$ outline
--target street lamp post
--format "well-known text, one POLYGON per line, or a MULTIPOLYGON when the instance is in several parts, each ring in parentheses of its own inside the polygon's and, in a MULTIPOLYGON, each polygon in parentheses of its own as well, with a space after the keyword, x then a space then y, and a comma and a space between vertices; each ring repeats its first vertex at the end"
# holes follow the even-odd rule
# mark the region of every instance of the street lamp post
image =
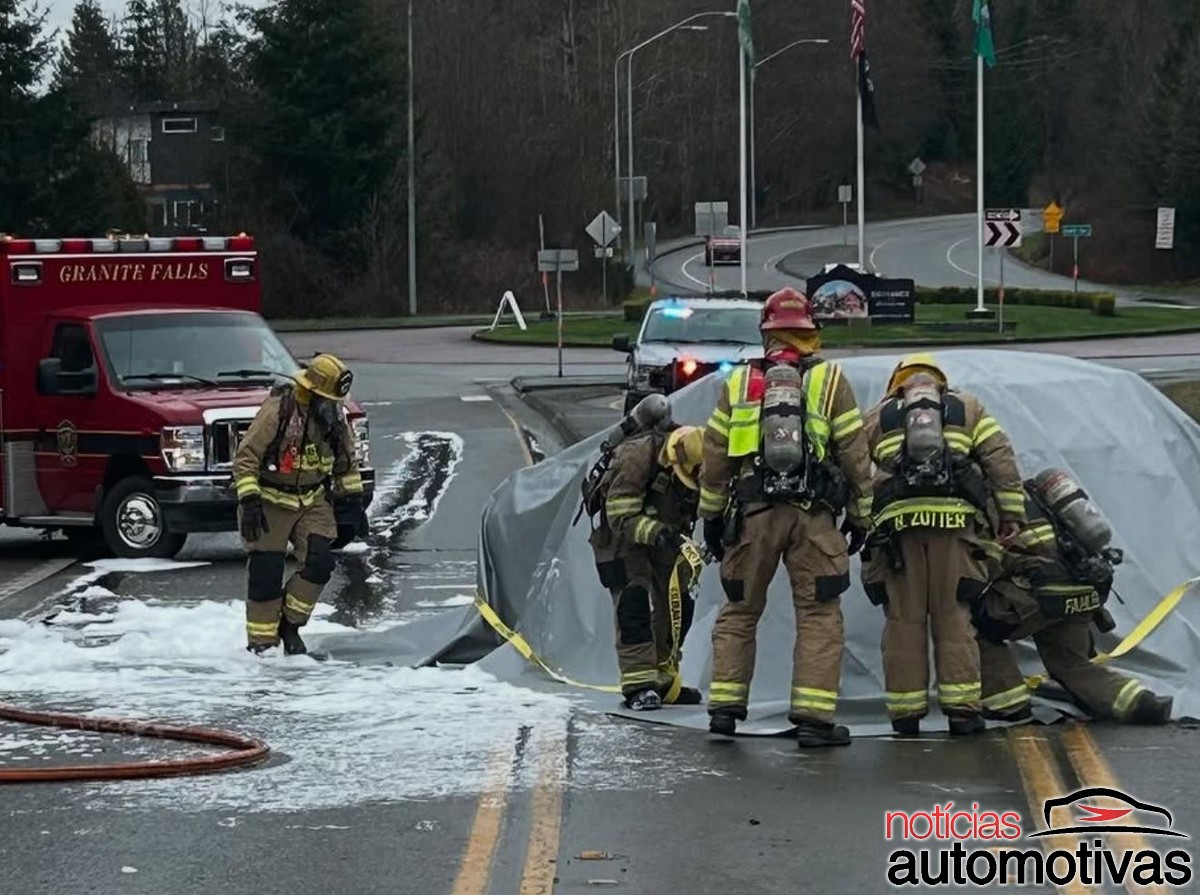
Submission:
POLYGON ((417 312, 416 206, 415 199, 415 131, 413 71, 413 0, 408 0, 407 17, 407 47, 408 139, 407 143, 408 161, 408 222, 409 314, 415 316, 417 312))
POLYGON ((614 161, 617 214, 621 215, 620 174, 619 103, 619 64, 622 59, 628 59, 626 100, 627 106, 627 174, 629 179, 628 192, 628 221, 622 223, 622 230, 628 228, 629 238, 628 258, 630 265, 636 265, 634 222, 632 107, 632 69, 633 55, 639 50, 677 30, 707 30, 707 26, 691 26, 691 22, 710 17, 736 17, 736 11, 714 11, 694 14, 661 31, 618 55, 614 62, 614 161))
POLYGON ((751 212, 750 229, 757 228, 757 194, 755 138, 755 95, 754 91, 758 68, 767 62, 798 46, 806 44, 828 44, 830 40, 809 38, 797 40, 756 62, 751 69, 750 78, 750 99, 749 106, 750 128, 750 169, 751 191, 751 212))

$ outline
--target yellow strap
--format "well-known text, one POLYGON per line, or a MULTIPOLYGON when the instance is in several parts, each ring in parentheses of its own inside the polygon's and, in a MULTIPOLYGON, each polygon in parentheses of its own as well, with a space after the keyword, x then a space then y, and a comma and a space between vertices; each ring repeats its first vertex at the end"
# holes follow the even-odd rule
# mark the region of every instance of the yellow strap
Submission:
MULTIPOLYGON (((1110 653, 1099 652, 1091 661, 1096 664, 1104 664, 1113 659, 1121 657, 1134 649, 1157 628, 1176 607, 1191 588, 1200 583, 1200 576, 1196 576, 1183 583, 1168 593, 1158 603, 1110 653)), ((1026 678, 1026 686, 1031 690, 1035 690, 1048 680, 1046 675, 1032 675, 1026 678)))
POLYGON ((612 685, 594 685, 576 681, 556 671, 537 655, 523 636, 509 628, 499 617, 494 610, 477 591, 475 605, 480 614, 489 625, 527 660, 539 667, 555 680, 568 685, 608 693, 621 694, 621 687, 612 685))

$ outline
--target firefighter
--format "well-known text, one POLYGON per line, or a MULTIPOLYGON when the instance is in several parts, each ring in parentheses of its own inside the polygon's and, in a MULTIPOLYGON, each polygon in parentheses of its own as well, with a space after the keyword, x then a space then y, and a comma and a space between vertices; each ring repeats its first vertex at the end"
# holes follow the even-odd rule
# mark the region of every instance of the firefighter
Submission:
POLYGON ((354 379, 350 370, 336 357, 322 353, 295 377, 295 382, 273 389, 239 444, 234 461, 234 478, 238 499, 239 528, 248 555, 246 624, 249 650, 259 654, 281 642, 287 655, 307 652, 299 630, 305 625, 336 564, 332 549, 338 530, 333 502, 339 503, 339 515, 353 519, 360 537, 368 532, 362 484, 354 451, 353 437, 342 407, 354 379), (299 569, 283 584, 287 548, 290 541, 299 569))
POLYGON ((703 564, 696 545, 689 539, 695 525, 698 498, 696 474, 701 460, 703 433, 698 426, 671 426, 668 431, 659 426, 626 439, 614 448, 600 489, 603 500, 600 526, 591 539, 602 583, 611 590, 615 603, 616 643, 621 688, 626 707, 636 711, 657 710, 665 704, 700 704, 700 691, 682 685, 679 669, 681 647, 692 622, 694 606, 690 589, 703 564), (672 575, 678 565, 680 569, 673 582, 672 575))
POLYGON ((926 645, 932 632, 940 704, 952 735, 975 735, 986 729, 980 706, 980 661, 969 608, 986 587, 988 555, 997 551, 996 534, 1003 541, 1014 536, 1025 509, 1017 460, 1007 435, 975 396, 949 387, 947 377, 932 354, 914 354, 901 361, 892 373, 883 400, 867 414, 866 426, 875 465, 873 527, 864 563, 864 587, 872 604, 884 606, 886 617, 882 646, 887 709, 896 733, 916 736, 928 711, 929 664, 926 645))
POLYGON ((796 727, 799 748, 849 744, 848 728, 833 723, 840 687, 844 634, 840 597, 849 587, 849 555, 858 552, 866 538, 871 502, 869 453, 860 410, 839 366, 819 357, 820 337, 807 296, 788 287, 771 295, 764 304, 760 328, 764 336, 765 359, 736 367, 729 375, 705 430, 699 506, 706 546, 721 562, 720 576, 727 601, 721 608, 713 630, 713 666, 708 708, 711 732, 730 736, 747 716, 749 690, 755 662, 757 625, 766 605, 768 586, 782 560, 790 579, 797 626, 789 718, 796 727), (847 518, 839 530, 838 519, 844 510, 847 518))
POLYGON ((1083 490, 1062 470, 1045 470, 1025 483, 1027 521, 994 568, 992 580, 982 599, 974 605, 982 672, 982 704, 985 717, 1022 723, 1032 720, 1029 690, 1007 643, 1031 636, 1049 676, 1065 689, 1072 699, 1094 717, 1136 724, 1164 724, 1170 720, 1173 698, 1158 696, 1133 679, 1090 660, 1094 652, 1091 625, 1106 632, 1116 627, 1105 606, 1111 591, 1114 569, 1123 560, 1121 550, 1108 546, 1113 532, 1083 490))

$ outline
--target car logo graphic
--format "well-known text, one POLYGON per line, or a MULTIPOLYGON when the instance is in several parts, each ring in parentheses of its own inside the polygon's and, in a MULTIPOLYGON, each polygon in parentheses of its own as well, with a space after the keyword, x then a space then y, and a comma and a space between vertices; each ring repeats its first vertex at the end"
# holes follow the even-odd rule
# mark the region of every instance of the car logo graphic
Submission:
POLYGON ((1121 833, 1130 833, 1134 832, 1182 838, 1191 838, 1187 834, 1168 829, 1173 823, 1173 815, 1165 808, 1140 801, 1118 790, 1105 787, 1092 787, 1079 790, 1067 796, 1046 800, 1044 804, 1044 817, 1048 829, 1030 834, 1029 838, 1075 833, 1089 834, 1106 832, 1121 833), (1165 819, 1167 827, 1155 827, 1115 823, 1135 811, 1156 814, 1165 819), (1073 819, 1077 825, 1057 828, 1052 826, 1051 817, 1053 809, 1073 805, 1078 815, 1073 819), (1102 807, 1092 804, 1073 804, 1088 799, 1107 798, 1123 802, 1130 807, 1102 807))

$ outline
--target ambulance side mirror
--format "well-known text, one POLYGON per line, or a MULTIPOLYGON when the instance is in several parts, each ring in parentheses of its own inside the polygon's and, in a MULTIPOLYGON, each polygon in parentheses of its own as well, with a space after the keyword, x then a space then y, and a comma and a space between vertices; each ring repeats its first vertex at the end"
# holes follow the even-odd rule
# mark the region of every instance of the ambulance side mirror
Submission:
POLYGON ((95 367, 77 372, 62 372, 62 359, 53 357, 40 360, 38 364, 37 381, 39 393, 48 396, 69 395, 88 396, 97 394, 97 379, 95 367))

